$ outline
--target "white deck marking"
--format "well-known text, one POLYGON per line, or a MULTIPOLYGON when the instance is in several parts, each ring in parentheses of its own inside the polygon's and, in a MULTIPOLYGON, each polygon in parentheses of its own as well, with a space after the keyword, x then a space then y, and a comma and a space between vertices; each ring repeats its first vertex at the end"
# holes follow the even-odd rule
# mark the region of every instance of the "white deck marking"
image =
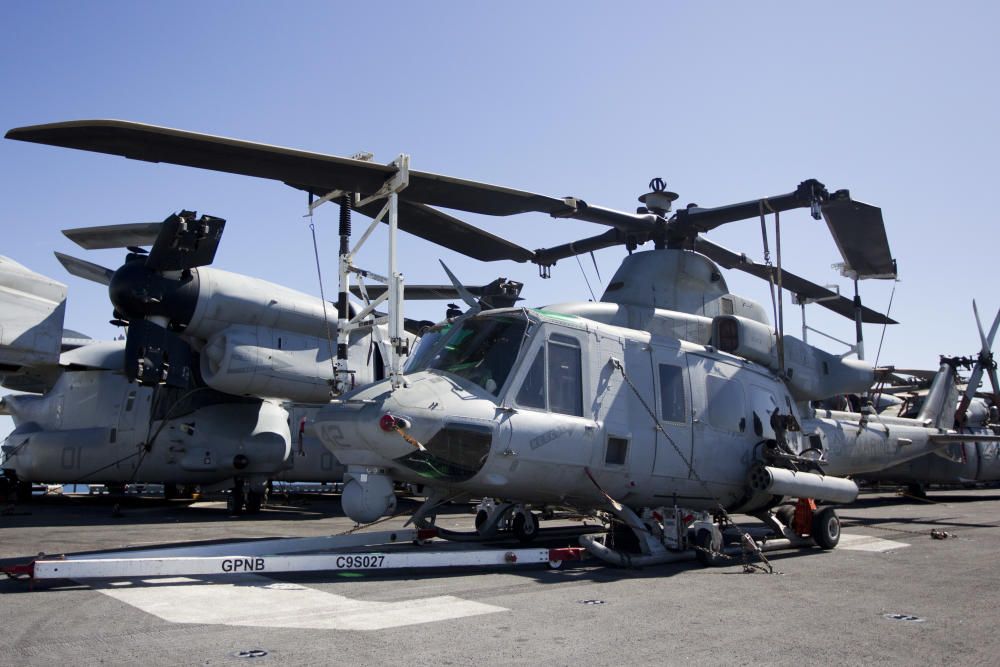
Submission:
POLYGON ((840 539, 837 549, 877 552, 883 552, 891 550, 911 546, 906 543, 889 540, 867 535, 853 534, 848 534, 842 533, 840 539))
POLYGON ((441 596, 396 602, 370 602, 357 600, 291 583, 278 582, 263 576, 248 574, 215 580, 172 577, 146 580, 139 585, 130 586, 115 582, 91 584, 97 591, 170 622, 245 626, 345 630, 376 630, 506 611, 506 608, 465 600, 452 596, 441 596))

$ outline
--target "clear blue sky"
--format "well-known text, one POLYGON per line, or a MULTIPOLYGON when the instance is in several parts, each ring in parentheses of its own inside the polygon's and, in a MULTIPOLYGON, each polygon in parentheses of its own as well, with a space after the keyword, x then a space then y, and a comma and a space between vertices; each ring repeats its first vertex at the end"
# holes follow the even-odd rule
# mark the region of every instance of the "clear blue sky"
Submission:
MULTIPOLYGON (((995 286, 997 121, 1000 5, 990 2, 843 2, 835 5, 797 2, 631 3, 588 2, 416 3, 252 2, 50 2, 6 0, 0 29, 0 128, 83 118, 126 119, 342 155, 368 150, 384 163, 406 151, 413 167, 631 210, 651 177, 660 176, 687 201, 712 206, 787 192, 810 176, 882 208, 900 274, 891 314, 903 324, 888 331, 880 362, 932 368, 939 354, 971 354, 978 346, 970 304, 974 296, 990 321, 1000 303, 995 286)), ((79 250, 58 232, 63 228, 161 219, 184 207, 229 220, 216 265, 319 294, 303 195, 278 183, 10 141, 0 141, 0 223, 5 234, 0 253, 70 285, 67 326, 104 339, 116 334, 104 288, 67 276, 51 254, 56 249, 116 268, 123 253, 79 250)), ((402 238, 400 263, 408 283, 446 282, 438 257, 470 284, 502 275, 525 282, 529 305, 590 298, 575 259, 561 261, 548 281, 539 280, 534 266, 505 262, 482 266, 416 238, 402 238)), ((782 217, 785 267, 819 283, 850 284, 829 267, 840 258, 824 226, 800 211, 782 217)), ((503 219, 464 217, 529 248, 555 245, 603 231, 589 224, 551 219, 539 214, 503 219)), ((751 220, 714 231, 711 240, 761 259, 760 226, 751 220)), ((328 293, 334 289, 336 211, 332 208, 317 215, 328 293)), ((809 321, 845 340, 853 337, 852 324, 814 309, 809 321)), ((768 303, 763 283, 728 273, 731 291, 768 303)), ((871 280, 862 290, 867 305, 884 311, 893 284, 871 280)), ((607 248, 596 256, 606 283, 625 251, 607 248)), ((445 305, 411 303, 407 315, 438 320, 445 305)), ((383 244, 376 244, 359 261, 377 272, 384 267, 383 244)), ((866 328, 869 356, 873 358, 882 328, 866 328)), ((588 257, 582 264, 599 297, 601 288, 588 257)), ((798 308, 788 308, 787 328, 798 333, 798 308)))

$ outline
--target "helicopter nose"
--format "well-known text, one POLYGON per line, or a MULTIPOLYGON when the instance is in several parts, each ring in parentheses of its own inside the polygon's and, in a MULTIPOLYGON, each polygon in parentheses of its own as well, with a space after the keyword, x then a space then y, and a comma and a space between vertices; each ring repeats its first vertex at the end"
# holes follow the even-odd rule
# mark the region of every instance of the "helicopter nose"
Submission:
POLYGON ((316 419, 316 432, 323 441, 337 450, 366 450, 391 460, 408 454, 419 448, 407 441, 420 442, 407 433, 413 426, 413 418, 403 413, 396 401, 386 399, 381 401, 347 401, 331 404, 322 409, 316 419))
POLYGON ((448 457, 468 449, 466 441, 471 437, 475 440, 475 460, 479 461, 488 451, 491 432, 497 405, 493 402, 471 393, 452 380, 433 374, 420 373, 409 377, 408 385, 391 391, 388 381, 364 389, 343 402, 330 404, 321 411, 316 420, 316 432, 337 452, 371 452, 382 458, 410 465, 415 455, 418 459, 448 457), (461 435, 452 434, 453 426, 462 429, 461 435), (469 428, 477 433, 469 437, 469 428))

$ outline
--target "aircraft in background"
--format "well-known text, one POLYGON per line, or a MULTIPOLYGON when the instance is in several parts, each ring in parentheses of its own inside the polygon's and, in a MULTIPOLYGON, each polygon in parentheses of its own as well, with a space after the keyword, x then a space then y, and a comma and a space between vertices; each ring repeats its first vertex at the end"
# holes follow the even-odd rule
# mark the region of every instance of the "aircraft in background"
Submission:
MULTIPOLYGON (((221 235, 222 220, 183 213, 163 223, 72 230, 67 234, 94 248, 125 241, 135 249, 117 272, 56 253, 71 273, 108 285, 119 295, 114 321, 129 325, 127 340, 103 342, 61 337, 66 287, 6 259, 3 265, 4 336, 1 354, 4 387, 35 393, 4 397, 2 410, 13 417, 16 427, 3 444, 5 479, 25 493, 31 481, 102 483, 120 487, 129 482, 163 482, 168 490, 199 484, 203 489, 231 488, 231 510, 258 511, 268 479, 334 483, 341 478, 344 467, 303 428, 317 402, 329 396, 329 343, 309 334, 324 335, 327 322, 319 299, 264 281, 185 262, 155 265, 157 244, 176 253, 186 229, 215 227, 215 245, 221 235), (137 247, 149 243, 155 248, 149 255, 137 247)), ((377 378, 379 357, 360 332, 351 347, 361 380, 377 378)), ((190 249, 209 262, 215 251, 198 238, 190 249)))

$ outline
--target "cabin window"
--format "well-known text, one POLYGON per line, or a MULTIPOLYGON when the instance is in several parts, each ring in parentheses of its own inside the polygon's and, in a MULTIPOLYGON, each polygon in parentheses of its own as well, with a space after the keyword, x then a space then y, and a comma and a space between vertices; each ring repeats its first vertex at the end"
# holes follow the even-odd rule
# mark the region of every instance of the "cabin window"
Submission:
POLYGON ((545 380, 545 349, 543 345, 538 351, 525 377, 521 387, 516 397, 517 405, 528 408, 546 409, 545 380))
POLYGON ((605 462, 612 465, 624 465, 627 458, 628 444, 628 440, 624 438, 609 436, 607 442, 605 462))
POLYGON ((583 416, 581 348, 579 342, 573 337, 553 333, 548 342, 548 379, 547 386, 551 411, 562 414, 578 416, 583 416))
POLYGON ((718 429, 735 433, 742 433, 746 427, 746 417, 744 392, 741 384, 737 381, 712 375, 706 377, 707 413, 707 420, 710 425, 718 429))
POLYGON ((685 421, 685 408, 686 400, 684 388, 683 368, 666 364, 659 364, 659 371, 661 420, 681 423, 685 421))
POLYGON ((128 392, 127 397, 125 409, 126 413, 127 412, 132 410, 135 402, 136 393, 134 390, 128 392))

